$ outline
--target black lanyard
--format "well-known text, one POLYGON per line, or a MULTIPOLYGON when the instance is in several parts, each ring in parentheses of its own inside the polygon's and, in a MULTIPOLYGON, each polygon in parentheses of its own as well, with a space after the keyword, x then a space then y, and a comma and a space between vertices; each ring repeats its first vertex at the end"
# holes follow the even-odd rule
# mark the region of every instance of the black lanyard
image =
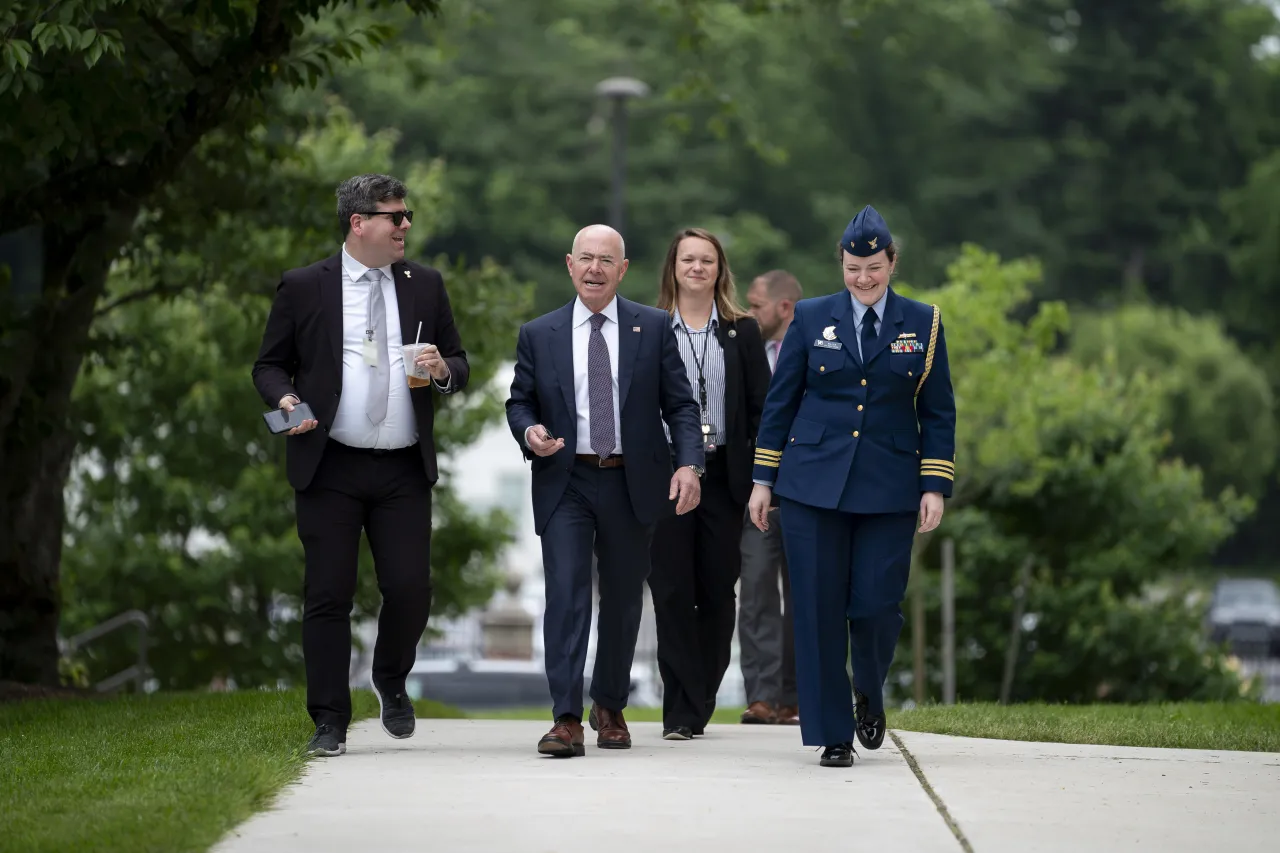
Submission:
POLYGON ((712 335, 712 322, 709 318, 703 341, 702 354, 700 358, 693 344, 692 335, 682 317, 681 326, 689 340, 691 350, 698 368, 699 394, 704 424, 708 421, 708 410, 706 386, 704 371, 704 366, 709 339, 712 335))

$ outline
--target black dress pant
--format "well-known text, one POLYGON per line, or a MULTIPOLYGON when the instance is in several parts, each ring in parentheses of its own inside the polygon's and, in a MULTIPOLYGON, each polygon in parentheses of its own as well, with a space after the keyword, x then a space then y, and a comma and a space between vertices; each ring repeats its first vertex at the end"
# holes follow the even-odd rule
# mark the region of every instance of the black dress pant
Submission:
POLYGON ((722 448, 707 458, 699 506, 685 515, 662 519, 656 528, 651 548, 652 568, 649 580, 654 606, 658 645, 658 665, 663 684, 663 721, 665 727, 685 726, 698 731, 707 724, 715 708, 715 698, 731 659, 731 646, 736 617, 736 585, 741 567, 740 544, 744 506, 733 499, 729 491, 725 455, 722 448))
POLYGON ((394 691, 402 689, 415 660, 416 649, 428 621, 432 596, 430 569, 431 491, 418 445, 386 452, 352 448, 330 439, 311 485, 296 494, 297 527, 306 555, 302 636, 306 675, 308 711, 316 725, 329 724, 344 733, 351 719, 349 675, 352 646, 350 620, 356 588, 360 534, 363 529, 369 540, 382 599, 372 669, 374 683, 394 691))

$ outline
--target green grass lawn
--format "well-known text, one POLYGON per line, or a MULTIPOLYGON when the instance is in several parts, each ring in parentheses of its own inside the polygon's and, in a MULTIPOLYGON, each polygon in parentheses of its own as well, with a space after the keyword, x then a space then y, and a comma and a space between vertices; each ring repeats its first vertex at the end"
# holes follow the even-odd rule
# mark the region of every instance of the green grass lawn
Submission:
MULTIPOLYGON (((312 731, 302 691, 244 692, 225 694, 163 694, 87 700, 39 700, 0 705, 0 852, 75 851, 204 851, 237 823, 264 807, 283 786, 297 777, 305 763, 300 751, 312 731)), ((356 692, 355 716, 361 718, 377 715, 376 699, 367 691, 356 692)), ((421 700, 414 703, 419 716, 461 716, 454 709, 421 700)))
MULTIPOLYGON (((0 853, 100 851, 204 851, 238 823, 269 804, 277 792, 300 773, 305 761, 300 751, 311 731, 301 691, 218 694, 187 693, 105 699, 37 700, 0 705, 0 853)), ((959 705, 890 712, 890 724, 895 729, 1020 740, 1280 752, 1280 706, 1241 702, 1227 705, 1183 704, 1136 706, 959 705)), ((541 707, 467 715, 479 718, 549 720, 549 709, 541 707)), ((461 717, 460 711, 422 699, 414 702, 419 717, 461 717)), ((368 691, 356 692, 356 719, 375 715, 377 703, 368 691)), ((630 708, 625 715, 634 722, 660 722, 660 709, 630 708)), ((712 722, 737 724, 741 708, 721 708, 712 722)))
MULTIPOLYGON (((889 710, 890 728, 980 738, 1151 747, 1223 749, 1249 751, 1280 752, 1280 704, 1237 703, 1221 704, 1182 703, 1144 706, 1096 705, 1084 706, 968 704, 951 706, 928 706, 908 711, 889 710)), ((550 720, 549 706, 468 713, 472 718, 550 720)), ((628 722, 661 722, 661 708, 627 708, 624 715, 628 722)), ((711 723, 738 724, 742 708, 721 708, 716 710, 711 723)))
POLYGON ((1151 747, 1280 752, 1280 704, 1236 703, 1181 703, 1135 706, 1113 705, 1068 706, 1029 704, 1002 706, 994 704, 970 704, 950 706, 926 706, 908 711, 889 712, 890 728, 950 735, 1030 741, 1151 747))

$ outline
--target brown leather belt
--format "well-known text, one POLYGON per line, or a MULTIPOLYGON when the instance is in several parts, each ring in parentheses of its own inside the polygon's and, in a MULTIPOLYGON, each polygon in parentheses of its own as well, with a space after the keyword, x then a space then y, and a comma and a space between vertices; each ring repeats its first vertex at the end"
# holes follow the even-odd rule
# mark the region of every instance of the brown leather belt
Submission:
POLYGON ((595 454, 576 454, 576 458, 599 468, 614 468, 623 467, 624 464, 622 455, 615 455, 602 458, 595 454))

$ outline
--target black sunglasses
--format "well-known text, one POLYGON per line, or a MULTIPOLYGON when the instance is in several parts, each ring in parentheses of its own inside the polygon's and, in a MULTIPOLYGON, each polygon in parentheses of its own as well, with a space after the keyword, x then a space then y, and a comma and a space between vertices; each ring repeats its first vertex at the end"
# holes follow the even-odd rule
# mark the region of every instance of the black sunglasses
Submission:
POLYGON ((413 211, 408 210, 402 211, 380 211, 356 212, 363 216, 386 215, 391 216, 394 227, 399 227, 406 218, 411 223, 413 220, 413 211))

